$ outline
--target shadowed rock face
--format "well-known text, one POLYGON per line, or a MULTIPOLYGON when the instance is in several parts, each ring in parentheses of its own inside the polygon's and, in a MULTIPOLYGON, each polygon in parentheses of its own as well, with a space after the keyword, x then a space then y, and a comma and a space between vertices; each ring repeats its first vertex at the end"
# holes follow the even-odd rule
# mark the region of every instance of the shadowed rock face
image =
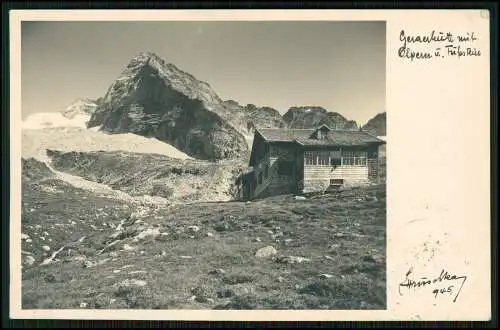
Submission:
POLYGON ((324 124, 333 129, 352 130, 358 129, 356 122, 352 120, 348 120, 341 115, 335 112, 329 112, 325 109, 321 107, 309 106, 303 106, 301 107, 292 107, 283 115, 283 119, 290 128, 314 128, 324 124))
POLYGON ((36 159, 32 158, 26 159, 22 157, 22 178, 23 182, 28 182, 45 179, 54 177, 54 174, 46 164, 36 159))
POLYGON ((378 136, 386 136, 386 112, 383 112, 378 114, 367 122, 367 124, 363 126, 363 130, 371 134, 378 136))
POLYGON ((218 160, 235 157, 249 150, 243 135, 239 131, 238 123, 229 121, 231 114, 228 108, 207 83, 197 80, 192 76, 165 62, 153 53, 141 53, 132 60, 119 78, 115 80, 91 117, 87 127, 101 126, 100 130, 111 133, 120 133, 129 132, 144 136, 153 137, 172 145, 193 157, 209 160, 218 160))

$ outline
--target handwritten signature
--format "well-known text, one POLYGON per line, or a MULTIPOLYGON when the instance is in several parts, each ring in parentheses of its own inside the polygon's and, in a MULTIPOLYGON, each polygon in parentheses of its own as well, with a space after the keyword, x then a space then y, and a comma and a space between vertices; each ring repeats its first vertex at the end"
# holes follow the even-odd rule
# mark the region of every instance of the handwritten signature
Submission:
POLYGON ((433 289, 431 292, 436 299, 439 295, 447 294, 452 295, 456 291, 453 301, 455 303, 460 294, 461 291, 464 284, 468 277, 464 275, 459 276, 454 274, 450 274, 449 272, 444 269, 442 269, 438 277, 432 278, 422 277, 418 280, 414 280, 411 276, 413 272, 413 268, 410 268, 405 276, 405 280, 399 284, 399 294, 403 296, 402 288, 406 287, 408 292, 422 288, 429 287, 433 289), (461 280, 460 286, 458 290, 455 290, 455 285, 450 284, 460 281, 461 280))

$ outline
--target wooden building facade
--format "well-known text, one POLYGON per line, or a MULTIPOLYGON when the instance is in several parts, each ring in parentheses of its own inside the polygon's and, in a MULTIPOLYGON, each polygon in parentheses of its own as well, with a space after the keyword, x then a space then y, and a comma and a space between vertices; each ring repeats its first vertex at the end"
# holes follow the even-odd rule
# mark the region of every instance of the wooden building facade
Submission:
POLYGON ((249 165, 251 170, 239 176, 236 182, 240 200, 248 200, 275 195, 294 193, 298 194, 322 191, 332 187, 366 184, 378 181, 378 164, 379 148, 385 142, 363 131, 349 131, 333 130, 323 125, 316 129, 259 129, 255 132, 249 165))

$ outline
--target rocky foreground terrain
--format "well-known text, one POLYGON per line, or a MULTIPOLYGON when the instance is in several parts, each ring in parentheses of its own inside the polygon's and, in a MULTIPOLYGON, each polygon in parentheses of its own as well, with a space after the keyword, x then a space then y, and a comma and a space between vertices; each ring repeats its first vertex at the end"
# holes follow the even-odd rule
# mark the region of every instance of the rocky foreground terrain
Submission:
MULTIPOLYGON (((119 192, 97 182, 79 179, 87 184, 75 184, 76 176, 67 177, 34 159, 23 160, 22 237, 22 308, 182 309, 384 309, 386 302, 385 269, 385 251, 386 205, 384 185, 342 191, 336 194, 303 198, 289 195, 251 202, 200 202, 189 204, 164 204, 142 196, 130 196, 131 191, 119 192)), ((98 152, 87 155, 85 171, 80 172, 79 166, 69 166, 76 153, 52 155, 54 166, 62 170, 84 175, 89 179, 108 183, 117 179, 110 173, 106 176, 95 162, 112 161, 113 154, 100 159, 98 152)))

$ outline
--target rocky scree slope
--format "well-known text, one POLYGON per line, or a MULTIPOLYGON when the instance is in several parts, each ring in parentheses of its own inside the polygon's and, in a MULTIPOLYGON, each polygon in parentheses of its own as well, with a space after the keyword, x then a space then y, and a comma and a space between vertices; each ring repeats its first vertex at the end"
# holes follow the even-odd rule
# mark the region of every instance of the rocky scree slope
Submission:
POLYGON ((235 195, 234 186, 234 179, 246 166, 240 160, 225 160, 217 163, 197 160, 184 160, 157 154, 136 153, 120 151, 65 152, 48 149, 47 154, 51 161, 51 166, 56 170, 78 176, 90 181, 106 185, 116 190, 122 191, 132 196, 155 196, 167 199, 170 204, 206 201, 227 201, 233 199, 235 195))

